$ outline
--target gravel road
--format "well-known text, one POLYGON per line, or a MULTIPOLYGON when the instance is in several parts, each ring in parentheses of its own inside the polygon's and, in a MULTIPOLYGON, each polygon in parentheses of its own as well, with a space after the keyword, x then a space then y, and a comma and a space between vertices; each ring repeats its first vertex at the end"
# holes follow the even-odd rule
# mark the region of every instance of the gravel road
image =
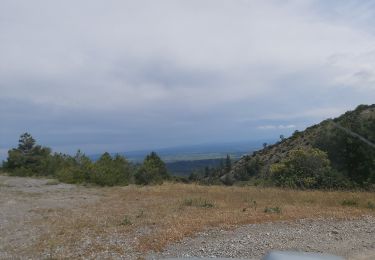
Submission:
POLYGON ((149 259, 156 259, 178 257, 213 257, 255 259, 259 259, 271 250, 289 250, 328 253, 345 257, 346 259, 361 260, 366 260, 375 259, 375 217, 364 216, 360 219, 346 220, 339 221, 332 219, 304 220, 300 220, 293 222, 286 222, 259 224, 247 225, 230 231, 217 229, 203 232, 192 238, 187 238, 180 243, 169 246, 165 251, 158 255, 150 255, 149 259))

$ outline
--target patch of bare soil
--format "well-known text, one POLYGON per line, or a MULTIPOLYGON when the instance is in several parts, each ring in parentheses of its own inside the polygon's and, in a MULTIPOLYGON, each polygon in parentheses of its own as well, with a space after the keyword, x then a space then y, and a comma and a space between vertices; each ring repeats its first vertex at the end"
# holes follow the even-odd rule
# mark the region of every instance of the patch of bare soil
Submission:
POLYGON ((40 258, 40 252, 35 251, 34 247, 39 241, 42 235, 49 232, 48 218, 53 217, 63 210, 77 208, 94 203, 99 198, 91 189, 83 189, 77 186, 59 183, 54 180, 0 176, 0 259, 17 258, 40 258))

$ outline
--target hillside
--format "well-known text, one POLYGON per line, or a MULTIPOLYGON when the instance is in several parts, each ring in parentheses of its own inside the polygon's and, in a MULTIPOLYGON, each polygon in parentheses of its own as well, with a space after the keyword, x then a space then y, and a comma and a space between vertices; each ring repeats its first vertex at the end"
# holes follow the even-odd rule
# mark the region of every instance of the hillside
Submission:
POLYGON ((328 157, 333 168, 338 174, 338 176, 346 178, 350 182, 360 186, 367 186, 375 183, 375 148, 372 143, 375 142, 375 105, 360 105, 354 111, 349 111, 337 118, 333 119, 328 119, 303 131, 294 133, 291 137, 281 140, 275 144, 268 146, 263 149, 243 157, 237 162, 233 166, 229 175, 236 180, 240 176, 246 176, 254 178, 266 178, 270 176, 270 166, 282 161, 289 156, 291 151, 298 149, 302 149, 317 148, 327 153, 328 157))

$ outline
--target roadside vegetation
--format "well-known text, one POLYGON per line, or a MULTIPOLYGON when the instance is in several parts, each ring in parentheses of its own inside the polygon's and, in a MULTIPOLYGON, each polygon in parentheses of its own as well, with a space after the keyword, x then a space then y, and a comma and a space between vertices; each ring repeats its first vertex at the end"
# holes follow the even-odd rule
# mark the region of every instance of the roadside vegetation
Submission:
MULTIPOLYGON (((86 240, 84 236, 90 233, 90 237, 101 237, 109 242, 113 236, 124 236, 131 237, 135 242, 134 246, 138 252, 160 251, 167 245, 209 228, 231 229, 245 224, 295 220, 305 218, 324 218, 347 219, 360 217, 364 215, 375 215, 374 205, 375 201, 373 192, 307 191, 273 188, 222 186, 206 186, 190 184, 171 183, 167 182, 162 185, 144 186, 140 187, 133 185, 121 187, 104 188, 96 191, 101 193, 100 201, 87 207, 60 211, 57 215, 53 211, 47 213, 47 221, 42 225, 52 225, 48 228, 49 233, 42 237, 39 247, 42 251, 52 239, 56 247, 64 245, 65 250, 71 249, 86 240)), ((99 250, 102 243, 94 240, 87 250, 99 250)), ((113 252, 122 252, 123 246, 112 245, 113 252)), ((96 188, 86 189, 94 192, 96 188)))
POLYGON ((222 230, 230 229, 247 224, 251 224, 302 219, 333 218, 340 226, 340 220, 356 219, 365 216, 375 216, 375 201, 374 194, 370 192, 326 191, 316 190, 312 191, 275 188, 264 188, 252 186, 243 187, 233 186, 210 186, 165 182, 161 185, 134 185, 107 187, 61 184, 54 186, 57 182, 42 178, 14 178, 10 176, 0 176, 0 209, 4 217, 4 232, 2 248, 18 257, 42 259, 113 258, 134 255, 128 259, 136 259, 135 255, 140 257, 152 251, 163 250, 165 246, 202 231, 215 228, 222 230), (22 231, 14 234, 14 230, 22 231), (9 206, 8 201, 14 203, 9 206))
POLYGON ((58 153, 52 153, 51 148, 39 146, 33 137, 29 133, 25 133, 20 136, 18 147, 13 149, 9 150, 7 159, 3 164, 2 170, 13 176, 42 176, 54 178, 62 182, 73 184, 81 184, 90 183, 102 186, 127 185, 131 183, 136 183, 141 185, 150 184, 161 184, 163 181, 171 179, 164 163, 156 153, 152 152, 146 157, 143 163, 139 165, 135 165, 129 162, 125 157, 118 155, 112 156, 107 152, 101 155, 99 159, 94 162, 79 150, 74 156, 58 153))

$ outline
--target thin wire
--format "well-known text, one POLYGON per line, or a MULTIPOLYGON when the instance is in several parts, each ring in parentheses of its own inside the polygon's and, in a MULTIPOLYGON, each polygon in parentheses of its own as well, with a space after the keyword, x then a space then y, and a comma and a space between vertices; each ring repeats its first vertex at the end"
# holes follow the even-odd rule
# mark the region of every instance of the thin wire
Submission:
POLYGON ((374 148, 375 148, 375 144, 370 141, 362 136, 342 126, 338 124, 331 120, 329 121, 336 127, 350 135, 359 139, 370 146, 374 148))

